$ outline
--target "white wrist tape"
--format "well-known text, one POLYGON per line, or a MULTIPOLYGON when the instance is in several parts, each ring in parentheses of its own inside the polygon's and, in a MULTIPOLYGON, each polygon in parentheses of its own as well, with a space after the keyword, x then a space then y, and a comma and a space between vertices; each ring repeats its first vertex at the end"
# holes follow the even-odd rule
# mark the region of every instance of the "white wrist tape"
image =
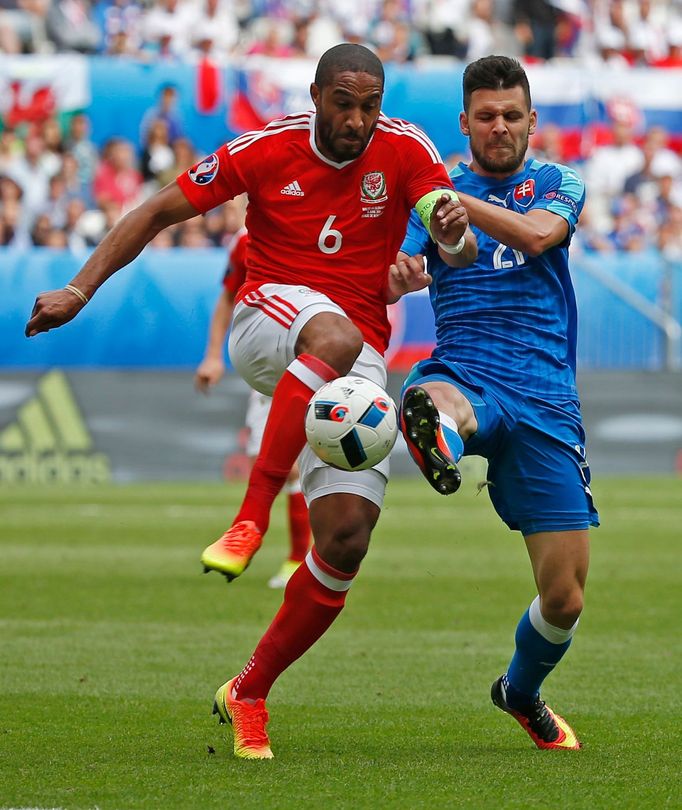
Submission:
POLYGON ((460 253, 464 249, 466 241, 465 235, 462 236, 456 245, 448 245, 441 242, 437 241, 438 246, 446 253, 451 255, 455 255, 460 253))

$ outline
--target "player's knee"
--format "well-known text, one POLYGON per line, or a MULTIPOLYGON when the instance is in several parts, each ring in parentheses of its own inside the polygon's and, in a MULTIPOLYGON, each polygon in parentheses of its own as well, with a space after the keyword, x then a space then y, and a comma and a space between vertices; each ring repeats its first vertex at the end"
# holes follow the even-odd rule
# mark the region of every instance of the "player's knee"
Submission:
POLYGON ((313 318, 303 329, 296 345, 297 354, 305 353, 314 355, 325 362, 337 371, 340 376, 348 374, 360 353, 363 347, 363 336, 359 329, 348 319, 333 313, 321 313, 313 318))
POLYGON ((571 627, 578 621, 583 609, 583 591, 579 586, 562 588, 551 588, 547 593, 542 595, 541 602, 541 608, 542 614, 546 621, 555 626, 567 629, 571 627))
POLYGON ((354 533, 345 535, 341 534, 336 539, 337 555, 340 570, 352 571, 358 569, 367 552, 369 543, 369 533, 354 533))
POLYGON ((312 521, 316 547, 322 558, 332 566, 342 571, 351 572, 356 571, 367 553, 370 537, 379 513, 378 507, 367 502, 367 508, 363 499, 357 497, 357 505, 345 500, 343 511, 334 515, 333 522, 329 521, 324 525, 314 516, 312 521))

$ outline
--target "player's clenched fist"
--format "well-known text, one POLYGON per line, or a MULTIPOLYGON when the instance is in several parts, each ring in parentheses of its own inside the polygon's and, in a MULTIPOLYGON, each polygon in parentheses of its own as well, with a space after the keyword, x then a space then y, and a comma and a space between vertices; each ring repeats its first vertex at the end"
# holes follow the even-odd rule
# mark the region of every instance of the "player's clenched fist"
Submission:
POLYGON ((29 320, 25 329, 25 336, 31 337, 58 327, 68 322, 74 318, 87 302, 83 295, 83 300, 68 289, 61 289, 38 294, 29 320))
POLYGON ((464 234, 469 223, 468 216, 466 210, 454 192, 444 192, 436 203, 432 212, 430 224, 432 237, 441 243, 453 245, 457 243, 464 234))

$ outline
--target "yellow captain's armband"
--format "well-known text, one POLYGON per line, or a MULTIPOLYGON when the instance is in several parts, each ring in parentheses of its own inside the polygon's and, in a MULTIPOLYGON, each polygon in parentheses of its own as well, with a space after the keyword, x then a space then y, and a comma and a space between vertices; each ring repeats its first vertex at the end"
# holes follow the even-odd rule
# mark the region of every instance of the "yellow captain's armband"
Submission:
POLYGON ((453 201, 457 202, 458 198, 454 190, 447 188, 444 188, 431 191, 418 200, 414 207, 418 214, 424 226, 431 237, 433 239, 430 229, 430 222, 431 214, 437 202, 443 194, 448 194, 453 201))

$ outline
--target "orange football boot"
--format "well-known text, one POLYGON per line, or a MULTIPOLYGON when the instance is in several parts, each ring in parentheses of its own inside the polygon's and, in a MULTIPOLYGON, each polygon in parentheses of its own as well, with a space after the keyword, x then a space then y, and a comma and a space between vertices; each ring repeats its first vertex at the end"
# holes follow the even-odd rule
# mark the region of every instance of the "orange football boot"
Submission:
POLYGON ((219 714, 219 723, 224 724, 229 723, 233 726, 234 740, 234 753, 236 757, 246 759, 272 759, 273 755, 266 729, 269 718, 263 698, 251 703, 238 700, 232 697, 232 688, 236 678, 233 678, 218 689, 215 697, 212 714, 219 714))
POLYGON ((260 547, 262 542, 262 534, 253 521, 245 520, 235 524, 226 531, 219 540, 210 545, 202 552, 201 559, 206 573, 213 570, 223 573, 229 582, 241 575, 250 563, 253 557, 260 547))

